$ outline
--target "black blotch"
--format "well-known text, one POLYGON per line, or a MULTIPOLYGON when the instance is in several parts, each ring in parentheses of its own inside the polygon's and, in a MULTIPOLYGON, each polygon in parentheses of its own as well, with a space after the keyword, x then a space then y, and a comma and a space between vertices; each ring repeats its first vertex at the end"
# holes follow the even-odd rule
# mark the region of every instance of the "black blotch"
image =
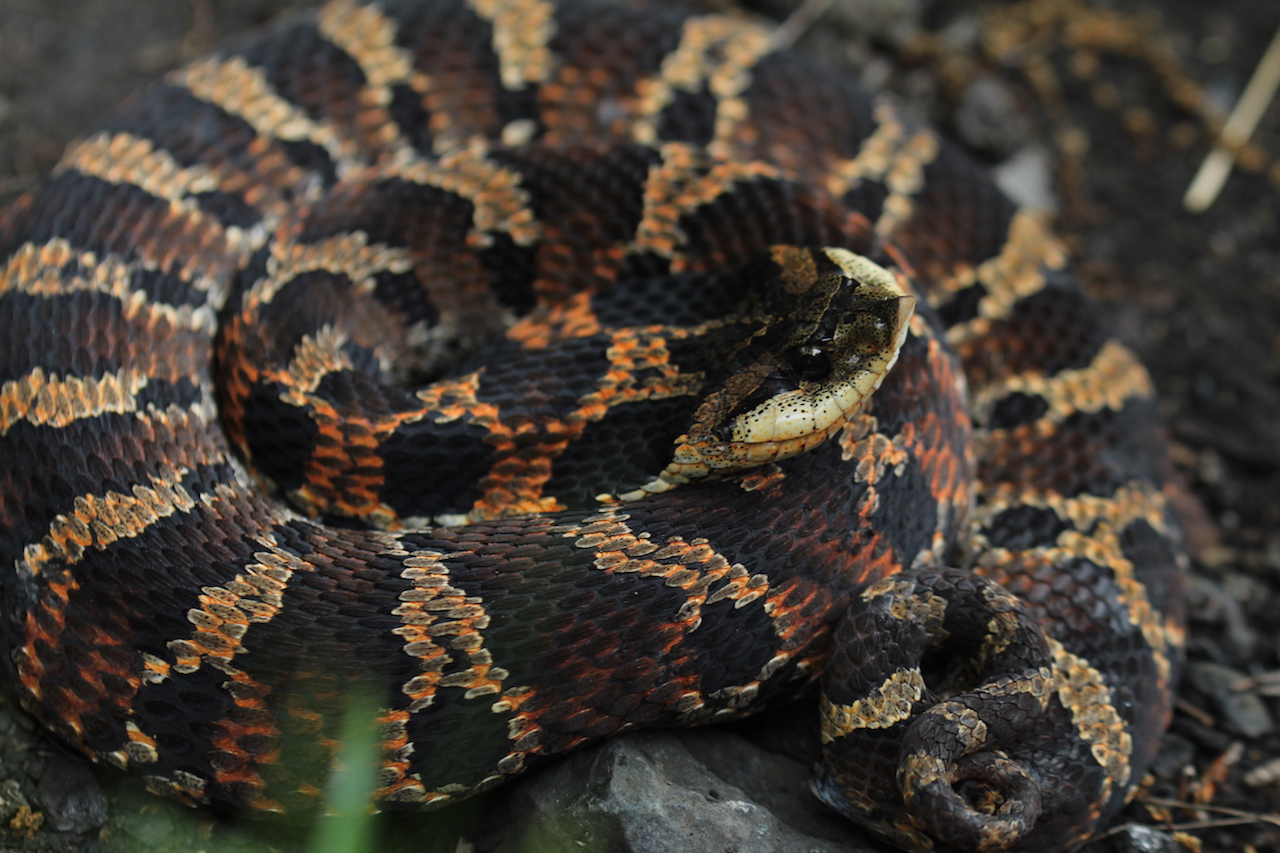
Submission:
POLYGON ((156 197, 136 186, 113 183, 72 170, 51 178, 41 189, 39 203, 26 211, 18 241, 0 240, 0 256, 7 257, 22 242, 42 244, 59 237, 76 249, 92 251, 100 255, 114 252, 126 261, 135 260, 139 233, 146 233, 173 219, 173 212, 168 201, 156 197))
POLYGON ((1167 561, 1172 564, 1173 556, 1167 539, 1162 536, 1144 519, 1137 519, 1124 527, 1120 534, 1120 544, 1124 556, 1136 565, 1149 565, 1167 561))
POLYGON ((1174 544, 1160 533, 1145 519, 1138 519, 1129 523, 1120 533, 1120 548, 1124 555, 1142 574, 1153 604, 1162 608, 1170 597, 1169 590, 1155 587, 1156 583, 1168 583, 1171 578, 1178 579, 1178 559, 1175 555, 1174 544))
POLYGON ((1051 271, 1046 274, 1046 287, 1016 304, 1007 323, 1020 332, 1026 351, 1016 369, 1021 371, 1036 370, 1045 375, 1052 375, 1061 371, 1088 367, 1110 336, 1106 324, 1098 321, 1096 304, 1079 289, 1066 271, 1051 271))
POLYGON ((630 490, 651 479, 659 473, 671 459, 674 439, 687 427, 700 400, 696 395, 622 404, 610 409, 602 419, 588 424, 570 448, 553 462, 552 473, 544 491, 571 507, 593 506, 595 495, 630 490))
POLYGON ((505 126, 514 121, 533 122, 533 132, 530 139, 536 139, 544 129, 541 121, 538 100, 538 88, 528 87, 516 90, 512 90, 499 86, 495 91, 496 110, 498 114, 500 125, 505 126))
POLYGON ((916 464, 910 463, 890 488, 877 489, 882 501, 877 512, 879 518, 887 520, 882 531, 892 545, 894 553, 907 560, 927 549, 931 543, 937 519, 937 501, 930 489, 930 483, 916 464))
POLYGON ((309 20, 293 19, 274 28, 274 37, 269 38, 253 35, 231 46, 225 53, 239 55, 250 65, 260 69, 272 86, 282 97, 299 106, 314 120, 329 120, 348 125, 353 123, 360 104, 356 94, 368 81, 356 60, 320 33, 317 24, 309 20))
POLYGON ((372 276, 375 282, 374 295, 376 299, 402 316, 408 324, 423 322, 433 326, 439 320, 439 311, 427 292, 413 272, 400 273, 385 270, 372 276))
POLYGON ((713 259, 727 256, 748 260, 775 243, 803 246, 849 245, 847 230, 848 210, 791 182, 762 178, 736 182, 713 200, 681 216, 678 224, 687 236, 687 251, 692 257, 713 259))
POLYGON ((633 143, 619 142, 604 149, 586 146, 557 149, 540 146, 495 150, 491 155, 493 160, 521 175, 521 187, 528 192, 530 207, 537 219, 562 235, 561 240, 579 253, 588 252, 590 247, 631 239, 643 216, 645 188, 650 168, 657 162, 657 154, 649 147, 633 143), (575 187, 572 193, 564 192, 567 186, 575 187))
POLYGON ((199 385, 190 379, 183 377, 172 381, 152 378, 135 396, 138 411, 143 411, 150 407, 161 410, 173 405, 187 409, 202 399, 203 393, 199 385))
MULTIPOLYGON (((408 738, 416 747, 409 758, 409 773, 429 791, 452 784, 474 784, 492 773, 500 760, 507 756, 511 748, 508 724, 510 715, 490 712, 495 696, 485 695, 467 698, 461 689, 437 689, 429 713, 410 714, 406 727, 408 738), (439 755, 448 754, 448 761, 441 761, 439 755)), ((492 651, 494 659, 507 665, 512 657, 500 657, 502 644, 493 642, 497 632, 492 629, 485 631, 485 648, 492 651)), ((454 660, 444 670, 446 675, 466 671, 465 655, 453 651, 454 660)), ((532 650, 527 646, 514 654, 528 657, 532 650)), ((533 755, 525 766, 532 766, 539 756, 533 755)), ((450 584, 455 583, 451 569, 450 584)))
POLYGON ((344 274, 322 269, 304 271, 293 277, 281 287, 274 298, 260 308, 259 321, 262 327, 271 330, 270 352, 283 363, 288 363, 294 350, 305 336, 315 334, 317 330, 350 312, 352 303, 351 282, 344 274))
POLYGON ((980 300, 986 295, 986 290, 981 284, 974 284, 958 292, 947 302, 937 309, 937 313, 948 328, 971 320, 977 317, 980 300))
MULTIPOLYGON (((171 446, 157 447, 159 441, 169 441, 169 436, 158 436, 155 427, 131 414, 107 414, 97 417, 79 419, 62 428, 35 425, 23 420, 12 425, 0 445, 0 471, 4 472, 6 487, 23 496, 23 501, 5 507, 7 536, 0 538, 0 559, 7 565, 20 558, 23 544, 41 539, 55 516, 73 511, 75 498, 86 494, 127 493, 154 468, 154 460, 171 451, 171 446), (59 451, 49 453, 55 429, 59 451)), ((182 457, 172 461, 182 465, 182 457)))
POLYGON ((317 205, 308 218, 298 239, 306 242, 319 241, 335 235, 358 230, 366 234, 370 243, 383 243, 395 246, 410 246, 420 250, 422 255, 430 257, 444 250, 462 249, 472 224, 473 204, 454 193, 440 188, 398 179, 389 179, 361 187, 354 193, 339 192, 317 205))
POLYGON ((98 376, 116 371, 133 358, 123 332, 131 326, 124 318, 120 301, 109 295, 87 291, 77 291, 47 298, 12 291, 4 295, 6 311, 0 313, 0 335, 6 342, 7 353, 0 363, 0 382, 19 380, 38 367, 48 375, 98 376), (89 342, 81 341, 88 317, 98 330, 89 342))
POLYGON ((1014 392, 1000 399, 993 407, 985 425, 988 429, 1010 429, 1039 420, 1049 410, 1049 404, 1042 396, 1018 392, 1014 392))
POLYGON ((220 191, 211 191, 190 196, 202 210, 215 218, 226 227, 250 228, 262 221, 259 211, 238 195, 220 191))
POLYGON ((326 150, 317 144, 304 140, 278 140, 277 142, 291 162, 304 169, 317 173, 326 187, 334 185, 337 181, 336 165, 326 150))
POLYGON ((704 695, 726 688, 750 683, 773 657, 776 649, 777 634, 771 619, 759 604, 738 608, 733 600, 725 599, 702 608, 702 624, 687 639, 687 644, 695 649, 699 663, 699 686, 704 695))
MULTIPOLYGON (((117 669, 136 671, 138 653, 146 653, 173 660, 166 641, 190 636, 191 626, 184 615, 198 604, 201 586, 222 581, 212 574, 227 570, 229 577, 251 557, 253 548, 243 529, 231 523, 219 529, 212 509, 198 502, 191 510, 155 519, 136 534, 100 548, 88 549, 82 556, 79 568, 91 573, 68 594, 64 614, 66 643, 42 659, 50 684, 66 684, 73 692, 81 685, 88 687, 79 674, 88 663, 81 650, 91 647, 97 657, 117 669), (201 537, 191 537, 191 529, 204 531, 201 537)), ((232 701, 220 678, 207 667, 187 678, 176 672, 162 682, 141 685, 136 701, 163 711, 152 732, 191 744, 194 730, 225 715, 232 701), (192 689, 203 678, 203 689, 192 689)), ((115 749, 127 742, 123 717, 102 714, 85 727, 86 745, 99 750, 115 749)), ((224 465, 191 472, 182 485, 196 487, 192 494, 207 494, 214 483, 230 481, 232 474, 224 465)), ((102 679, 109 690, 129 687, 113 679, 102 679)))
POLYGON ((404 395, 397 389, 385 387, 367 374, 377 370, 372 351, 349 344, 342 348, 353 364, 353 370, 337 370, 326 373, 316 385, 316 395, 332 404, 340 416, 350 414, 362 417, 377 417, 408 408, 404 395))
POLYGON ((1018 551, 1054 544, 1061 533, 1070 529, 1071 525, 1062 519, 1051 509, 1023 505, 1005 510, 993 518, 986 531, 986 537, 991 547, 1002 548, 1018 551))
POLYGON ((379 447, 379 455, 388 474, 379 497, 402 517, 422 516, 427 517, 445 513, 467 512, 482 495, 477 483, 491 470, 494 449, 484 441, 490 432, 464 418, 445 423, 433 423, 428 420, 404 424, 379 447))
POLYGON ((477 253, 481 264, 490 274, 490 289, 501 305, 511 309, 518 316, 523 316, 533 309, 538 299, 533 286, 537 274, 535 246, 520 246, 505 232, 492 233, 492 243, 477 253))
POLYGON ((671 270, 671 260, 648 250, 627 255, 622 277, 631 278, 644 278, 668 275, 671 270))
POLYGON ((718 102, 714 96, 705 89, 695 93, 677 90, 674 97, 659 116, 657 133, 659 140, 686 142, 698 145, 706 145, 713 139, 718 102))
POLYGON ((1017 208, 1001 193, 984 169, 954 150, 943 148, 936 159, 925 166, 924 191, 916 196, 914 222, 928 224, 929 244, 913 254, 913 262, 932 264, 944 246, 949 266, 966 262, 975 268, 987 260, 997 256, 1007 245, 1010 223, 1017 208))
POLYGON ((1120 533, 1120 543, 1123 555, 1133 563, 1138 579, 1146 585, 1148 598, 1154 607, 1167 614, 1171 608, 1179 608, 1185 592, 1183 579, 1176 554, 1176 544, 1160 533, 1145 519, 1137 519, 1126 526, 1120 533))
POLYGON ((576 411, 583 396, 598 390, 598 381, 612 368, 606 352, 611 340, 604 334, 560 340, 547 347, 535 350, 512 347, 493 352, 491 362, 484 372, 476 395, 478 402, 496 405, 506 420, 525 418, 545 423, 547 418, 562 418, 576 411))
POLYGON ((208 304, 208 293, 193 287, 186 281, 174 273, 156 269, 139 266, 131 270, 130 287, 145 294, 150 302, 170 304, 197 308, 208 304))
POLYGON ((1167 459, 1160 435, 1154 401, 1134 400, 1128 402, 1123 410, 1104 409, 1097 412, 1076 412, 1064 419, 1058 428, 1060 439, 1053 450, 1070 460, 1064 464, 1046 461, 1046 470, 1058 470, 1061 485, 1058 489, 1066 498, 1086 494, 1111 496, 1119 486, 1135 481, 1151 482, 1166 471, 1167 459))
POLYGON ((305 479, 304 467, 311 457, 319 430, 306 409, 288 404, 280 399, 286 388, 275 382, 255 384, 243 401, 242 424, 253 466, 273 480, 284 492, 292 491, 301 486, 305 479))
POLYGON ((150 140, 170 155, 183 167, 248 159, 247 148, 260 136, 244 119, 230 114, 210 102, 197 98, 185 87, 162 83, 149 88, 144 95, 130 100, 102 126, 103 131, 111 133, 124 132, 150 140))
POLYGON ((388 108, 389 113, 399 128, 401 134, 416 150, 425 155, 433 155, 434 138, 429 125, 430 114, 422 104, 421 95, 406 84, 398 84, 391 87, 392 98, 388 108))
POLYGON ((874 223, 880 216, 883 211, 884 200, 890 195, 888 189, 881 181, 865 180, 844 195, 843 202, 851 210, 861 213, 874 223))
POLYGON ((268 276, 272 260, 272 247, 268 245, 255 252, 248 258, 242 271, 235 276, 232 289, 222 310, 220 318, 220 326, 243 308, 243 296, 259 281, 268 276))

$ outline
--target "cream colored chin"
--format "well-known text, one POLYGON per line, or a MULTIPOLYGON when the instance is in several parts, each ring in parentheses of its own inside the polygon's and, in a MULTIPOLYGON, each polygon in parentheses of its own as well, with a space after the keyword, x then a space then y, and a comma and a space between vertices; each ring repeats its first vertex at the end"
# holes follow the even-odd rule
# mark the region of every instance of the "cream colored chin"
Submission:
POLYGON ((886 375, 896 361, 905 331, 905 322, 893 350, 872 359, 866 367, 857 371, 852 378, 810 391, 800 389, 776 395, 735 420, 731 432, 731 442, 745 444, 785 442, 813 434, 824 434, 879 388, 886 375))
POLYGON ((797 390, 777 395, 734 421, 731 433, 731 442, 747 444, 781 442, 824 431, 838 421, 866 395, 858 390, 853 383, 841 383, 839 387, 832 389, 822 389, 815 393, 797 390))

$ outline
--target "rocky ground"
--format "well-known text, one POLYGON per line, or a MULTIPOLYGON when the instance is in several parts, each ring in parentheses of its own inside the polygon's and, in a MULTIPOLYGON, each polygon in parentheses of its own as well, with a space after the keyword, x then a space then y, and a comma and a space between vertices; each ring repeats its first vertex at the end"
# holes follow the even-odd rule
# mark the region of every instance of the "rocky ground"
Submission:
MULTIPOLYGON (((1196 568, 1192 583, 1188 674, 1176 717, 1150 786, 1094 851, 1280 851, 1280 735, 1274 727, 1280 679, 1280 388, 1280 105, 1274 103, 1219 198, 1203 215, 1184 212, 1180 199, 1211 144, 1209 129, 1238 96, 1280 21, 1273 0, 1096 0, 1031 0, 987 4, 970 0, 835 0, 829 13, 803 35, 800 48, 852 69, 873 86, 887 86, 992 166, 1007 185, 1033 205, 1049 208, 1083 263, 1084 277, 1120 332, 1152 368, 1172 434, 1196 568)), ((426 850, 847 851, 880 849, 819 808, 805 791, 812 709, 802 708, 727 731, 640 734, 573 757, 530 781, 443 813, 355 827, 367 840, 343 841, 348 825, 305 826, 217 821, 152 799, 131 782, 89 767, 37 734, 9 697, 0 701, 0 850, 276 851, 373 848, 426 850)), ((228 34, 265 21, 296 3, 261 0, 0 0, 0 204, 32 186, 73 136, 93 126, 125 95, 228 34)), ((760 0, 752 9, 780 20, 794 7, 788 0, 760 0)))

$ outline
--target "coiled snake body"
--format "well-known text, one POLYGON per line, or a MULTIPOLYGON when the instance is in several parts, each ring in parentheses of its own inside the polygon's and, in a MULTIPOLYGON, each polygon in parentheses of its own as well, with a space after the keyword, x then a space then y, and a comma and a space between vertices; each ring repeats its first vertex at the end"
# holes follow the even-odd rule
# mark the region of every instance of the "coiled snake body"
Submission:
POLYGON ((737 718, 821 678, 824 759, 814 790, 844 813, 908 849, 1066 849, 1084 840, 1121 807, 1151 759, 1170 710, 1182 633, 1178 534, 1165 497, 1165 458, 1146 372, 1098 322, 1059 245, 1034 217, 1016 211, 975 167, 879 97, 772 44, 766 29, 725 17, 524 0, 340 0, 176 71, 70 150, 47 182, 0 214, 0 554, 6 658, 25 708, 92 759, 141 773, 153 790, 198 805, 299 811, 315 806, 354 690, 370 695, 383 753, 376 797, 385 804, 439 805, 493 786, 550 756, 626 729, 737 718))

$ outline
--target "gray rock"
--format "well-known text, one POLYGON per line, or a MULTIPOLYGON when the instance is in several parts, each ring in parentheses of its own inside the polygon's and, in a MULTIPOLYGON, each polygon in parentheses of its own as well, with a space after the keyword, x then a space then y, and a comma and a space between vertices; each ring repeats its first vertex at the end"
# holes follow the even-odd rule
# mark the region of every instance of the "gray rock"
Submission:
POLYGON ((62 832, 83 833, 99 827, 106 822, 108 814, 107 799, 97 779, 84 761, 53 752, 46 759, 37 787, 36 794, 54 829, 62 832))
POLYGON ((1272 731, 1273 722, 1264 701, 1255 693, 1238 691, 1234 687, 1246 678, 1245 674, 1221 664, 1205 661, 1195 661, 1187 665, 1186 676, 1188 683, 1213 703, 1225 727, 1246 738, 1257 738, 1272 731))
POLYGON ((868 853, 888 849, 870 841, 850 823, 826 809, 808 792, 808 764, 785 756, 771 754, 730 733, 719 731, 646 732, 613 739, 554 765, 513 788, 508 803, 512 829, 497 849, 501 853, 538 849, 634 851, 638 853, 868 853))
POLYGON ((1179 853, 1187 849, 1166 832, 1142 825, 1130 825, 1117 831, 1110 839, 1111 849, 1119 853, 1179 853))
POLYGON ((1241 604, 1216 582, 1200 575, 1191 575, 1188 584, 1188 611, 1196 615, 1196 619, 1225 627, 1224 643, 1233 660, 1246 661, 1253 659, 1258 645, 1258 638, 1247 617, 1241 604))
POLYGON ((1019 109, 1015 98, 1007 83, 993 75, 983 75, 972 81, 965 92, 955 116, 956 129, 965 143, 978 150, 990 152, 1005 158, 1024 145, 1029 134, 1029 125, 1026 117, 1019 109))
POLYGON ((1057 212, 1059 205, 1053 186, 1053 154, 1046 146, 1030 145, 1020 149, 1007 160, 991 170, 993 179, 1002 191, 1021 207, 1044 213, 1057 212))

